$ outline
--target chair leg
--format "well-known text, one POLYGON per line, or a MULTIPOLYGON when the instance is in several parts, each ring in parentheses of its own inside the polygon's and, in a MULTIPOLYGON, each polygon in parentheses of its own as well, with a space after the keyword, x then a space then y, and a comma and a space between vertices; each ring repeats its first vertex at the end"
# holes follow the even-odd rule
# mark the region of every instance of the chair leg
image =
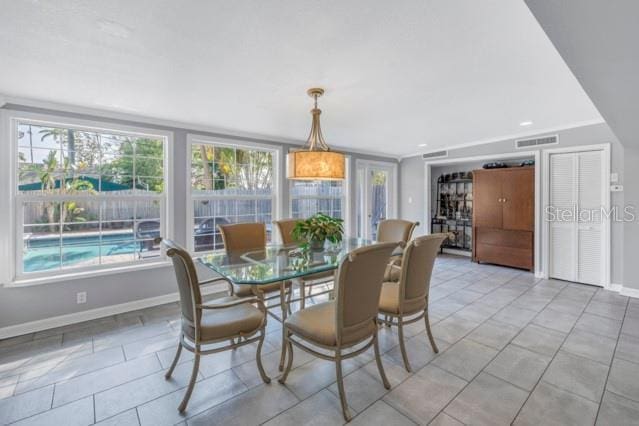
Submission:
MULTIPOLYGON (((282 317, 281 315, 282 329, 282 348, 279 366, 279 371, 283 371, 286 353, 286 349, 285 345, 286 339, 286 328, 284 325, 287 315, 290 303, 286 303, 285 292, 285 288, 283 283, 280 289, 280 302, 282 317)), ((288 290, 292 292, 292 284, 290 290, 288 290)))
POLYGON ((348 423, 351 419, 351 415, 349 411, 346 399, 345 391, 344 387, 342 371, 341 358, 340 350, 337 348, 335 359, 336 370, 337 382, 340 399, 344 419, 348 423))
POLYGON ((403 330, 403 318, 399 316, 398 321, 398 333, 400 348, 403 360, 405 367, 408 372, 411 372, 411 367, 408 359, 406 350, 405 346, 403 330))
POLYGON ((168 379, 170 378, 177 364, 181 354, 182 349, 182 345, 179 341, 177 350, 173 361, 165 375, 165 378, 168 379))
POLYGON ((439 352, 438 348, 433 337, 430 325, 428 313, 427 309, 424 314, 425 326, 431 346, 434 352, 437 353, 439 352))
POLYGON ((293 361, 293 348, 288 332, 285 332, 285 339, 283 343, 283 357, 285 352, 288 352, 288 359, 286 367, 278 381, 282 384, 284 384, 290 371, 292 367, 293 361))
POLYGON ((373 343, 375 356, 377 365, 383 384, 386 389, 390 389, 391 386, 385 374, 380 354, 378 339, 378 333, 376 332, 374 336, 374 340, 373 343))
POLYGON ((264 329, 261 332, 261 337, 258 343, 256 354, 256 360, 259 372, 262 379, 266 384, 270 383, 271 379, 267 375, 263 367, 261 354, 265 336, 264 329))
POLYGON ((200 347, 196 346, 195 350, 194 359, 194 363, 190 381, 183 399, 178 408, 178 411, 181 413, 185 411, 187 405, 190 398, 197 379, 198 372, 199 368, 200 358, 200 347))

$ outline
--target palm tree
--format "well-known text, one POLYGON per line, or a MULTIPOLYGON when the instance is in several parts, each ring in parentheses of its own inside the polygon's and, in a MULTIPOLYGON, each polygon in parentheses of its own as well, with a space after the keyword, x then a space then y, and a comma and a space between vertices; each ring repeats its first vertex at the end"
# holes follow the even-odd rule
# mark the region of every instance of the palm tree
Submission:
POLYGON ((62 146, 65 141, 64 137, 66 136, 66 140, 68 153, 68 157, 70 160, 71 164, 75 164, 75 134, 72 129, 50 128, 43 129, 39 132, 42 141, 48 137, 52 137, 62 146))

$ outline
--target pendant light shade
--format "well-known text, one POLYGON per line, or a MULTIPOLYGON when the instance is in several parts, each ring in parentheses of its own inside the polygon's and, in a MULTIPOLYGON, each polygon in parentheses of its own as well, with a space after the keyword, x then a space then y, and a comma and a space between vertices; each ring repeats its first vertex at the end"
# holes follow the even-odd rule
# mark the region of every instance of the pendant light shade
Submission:
POLYGON ((342 153, 331 151, 325 142, 321 131, 320 122, 320 117, 321 111, 317 106, 317 98, 323 94, 324 90, 320 88, 311 88, 307 93, 314 98, 314 107, 311 111, 312 117, 312 125, 307 144, 303 150, 293 151, 287 155, 287 178, 295 180, 343 180, 345 177, 345 157, 342 153))

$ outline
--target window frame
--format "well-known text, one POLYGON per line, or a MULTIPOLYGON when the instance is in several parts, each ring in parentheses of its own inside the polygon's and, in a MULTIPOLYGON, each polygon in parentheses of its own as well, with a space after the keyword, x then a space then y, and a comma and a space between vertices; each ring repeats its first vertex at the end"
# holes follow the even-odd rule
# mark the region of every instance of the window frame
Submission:
MULTIPOLYGON (((350 236, 350 224, 351 220, 350 213, 350 204, 349 200, 350 192, 350 156, 346 156, 345 163, 346 163, 345 172, 345 177, 342 183, 342 212, 344 223, 343 222, 344 232, 344 236, 346 237, 350 236)), ((288 185, 289 202, 288 209, 289 217, 293 218, 293 199, 304 200, 317 200, 321 199, 330 200, 335 199, 335 197, 325 196, 293 196, 292 191, 293 181, 289 180, 288 185)))
POLYGON ((18 286, 47 283, 77 278, 82 278, 143 269, 168 264, 168 260, 162 249, 158 257, 121 262, 53 269, 33 272, 24 272, 22 247, 23 225, 23 204, 30 201, 63 200, 88 201, 98 203, 110 200, 145 201, 158 200, 160 204, 160 234, 165 238, 172 238, 174 229, 173 218, 173 133, 168 131, 124 125, 103 121, 79 119, 56 115, 17 111, 8 109, 1 112, 2 134, 8 143, 0 148, 3 158, 0 162, 0 167, 9 171, 9 179, 1 184, 0 195, 9 201, 8 208, 0 211, 1 227, 5 236, 0 242, 0 254, 9 261, 6 270, 0 277, 5 286, 18 286), (133 136, 159 138, 164 139, 163 168, 164 191, 157 195, 111 195, 107 194, 91 195, 61 195, 23 194, 19 193, 17 175, 19 164, 18 157, 17 126, 20 122, 101 133, 122 133, 133 136))
MULTIPOLYGON (((278 146, 255 142, 244 139, 234 139, 187 133, 186 166, 186 227, 187 249, 195 256, 200 256, 217 251, 215 250, 199 251, 195 253, 194 228, 194 202, 199 199, 237 200, 271 199, 271 217, 273 221, 280 219, 282 210, 282 167, 283 149, 278 146), (231 195, 217 195, 193 194, 191 181, 192 177, 192 165, 193 145, 208 144, 227 148, 269 151, 273 156, 273 180, 272 184, 273 192, 271 196, 231 195)), ((274 232, 272 242, 277 241, 274 232)))

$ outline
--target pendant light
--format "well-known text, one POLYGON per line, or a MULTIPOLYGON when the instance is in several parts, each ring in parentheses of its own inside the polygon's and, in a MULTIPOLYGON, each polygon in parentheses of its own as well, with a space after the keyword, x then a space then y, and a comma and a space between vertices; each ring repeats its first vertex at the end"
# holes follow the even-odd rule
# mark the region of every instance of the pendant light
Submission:
POLYGON ((287 178, 295 180, 343 180, 345 177, 345 154, 330 150, 323 137, 320 125, 320 117, 321 111, 318 107, 317 99, 324 94, 323 88, 311 88, 307 92, 314 100, 314 107, 311 111, 312 117, 312 125, 305 149, 290 152, 287 156, 287 178))

